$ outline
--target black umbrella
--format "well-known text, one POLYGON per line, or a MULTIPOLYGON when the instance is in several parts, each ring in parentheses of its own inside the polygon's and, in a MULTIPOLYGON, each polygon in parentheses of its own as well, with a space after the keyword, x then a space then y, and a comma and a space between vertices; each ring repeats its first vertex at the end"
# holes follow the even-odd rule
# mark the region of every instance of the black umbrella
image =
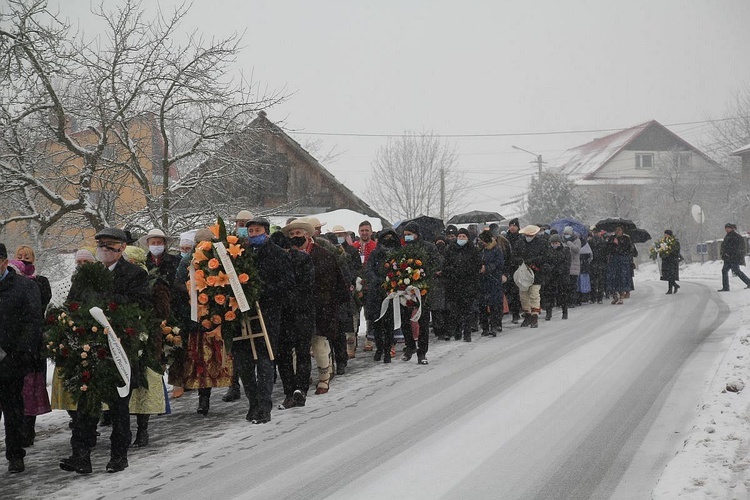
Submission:
POLYGON ((646 230, 638 228, 633 229, 625 230, 624 231, 630 238, 633 243, 644 243, 652 238, 646 230))
POLYGON ((629 231, 637 229, 636 224, 632 221, 627 219, 617 218, 609 218, 598 221, 595 226, 600 230, 603 230, 607 232, 613 232, 617 226, 622 226, 624 232, 629 234, 629 231))
POLYGON ((469 212, 455 215, 447 222, 450 224, 466 224, 477 223, 498 222, 504 220, 505 218, 497 212, 483 211, 476 210, 469 212))
POLYGON ((402 234, 406 225, 413 222, 418 225, 423 239, 430 242, 435 241, 436 237, 444 232, 445 226, 442 220, 438 218, 422 215, 414 218, 401 221, 398 225, 396 229, 399 234, 402 234))

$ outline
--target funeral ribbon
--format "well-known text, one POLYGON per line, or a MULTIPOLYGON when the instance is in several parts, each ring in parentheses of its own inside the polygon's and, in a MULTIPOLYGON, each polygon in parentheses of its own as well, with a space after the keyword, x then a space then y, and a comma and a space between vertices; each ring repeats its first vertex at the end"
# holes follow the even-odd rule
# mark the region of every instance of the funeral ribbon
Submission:
POLYGON ((116 387, 120 397, 126 397, 130 392, 131 367, 127 355, 111 325, 100 307, 93 307, 88 311, 94 319, 104 328, 107 335, 110 353, 120 375, 125 383, 125 387, 116 387))
POLYGON ((409 285, 405 290, 391 291, 381 304, 381 313, 376 322, 384 316, 388 309, 390 303, 393 302, 393 308, 394 330, 401 328, 401 318, 399 304, 405 305, 410 300, 414 301, 419 305, 413 311, 411 317, 413 338, 417 340, 419 336, 419 330, 418 321, 421 316, 422 308, 420 291, 417 287, 409 285))
POLYGON ((234 266, 223 242, 214 242, 213 245, 220 260, 229 279, 229 281, 240 311, 245 312, 249 310, 250 306, 240 283, 234 266))
POLYGON ((189 292, 190 298, 190 313, 191 321, 198 322, 197 291, 195 275, 195 269, 191 262, 189 266, 189 280, 190 286, 189 292))

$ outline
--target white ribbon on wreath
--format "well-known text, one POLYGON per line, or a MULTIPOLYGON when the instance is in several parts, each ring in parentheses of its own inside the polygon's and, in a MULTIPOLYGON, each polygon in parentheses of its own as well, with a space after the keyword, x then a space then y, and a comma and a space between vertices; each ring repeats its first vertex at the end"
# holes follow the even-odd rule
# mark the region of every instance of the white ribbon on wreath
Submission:
MULTIPOLYGON (((405 290, 401 290, 390 292, 381 304, 381 313, 376 321, 380 320, 386 313, 391 302, 393 302, 397 299, 399 304, 405 306, 410 300, 417 303, 417 306, 413 312, 409 321, 416 322, 420 319, 422 310, 421 295, 420 291, 417 287, 410 285, 405 290)), ((400 308, 394 303, 393 312, 394 330, 401 328, 401 321, 400 308)))

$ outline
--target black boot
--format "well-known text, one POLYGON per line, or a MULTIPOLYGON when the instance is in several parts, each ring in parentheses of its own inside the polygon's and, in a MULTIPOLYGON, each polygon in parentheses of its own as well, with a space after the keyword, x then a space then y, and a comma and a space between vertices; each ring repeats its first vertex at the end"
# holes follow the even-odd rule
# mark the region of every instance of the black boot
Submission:
POLYGON ((236 380, 233 379, 232 386, 231 384, 226 393, 222 398, 222 401, 227 402, 231 402, 240 399, 241 395, 239 381, 238 379, 236 380))
POLYGON ((681 286, 675 283, 674 284, 674 293, 676 294, 678 291, 680 287, 681 286))
MULTIPOLYGON (((383 357, 384 353, 383 349, 377 349, 375 352, 373 359, 376 362, 380 362, 383 357)), ((388 354, 390 357, 390 349, 388 349, 388 354)))
POLYGON ((208 415, 210 404, 210 388, 206 389, 199 389, 199 399, 197 413, 204 415, 208 415))
POLYGON ((520 315, 518 312, 514 312, 513 314, 512 312, 512 318, 511 322, 514 324, 516 324, 518 323, 520 319, 520 315))
POLYGON ((530 327, 531 328, 537 328, 538 326, 538 315, 534 314, 532 316, 531 314, 530 327))
POLYGON ((546 310, 545 321, 550 321, 552 318, 552 310, 551 308, 547 308, 546 310))
POLYGON ((73 455, 69 458, 63 459, 59 462, 59 466, 63 471, 74 472, 81 474, 90 474, 92 471, 92 467, 89 454, 86 453, 81 455, 73 455))
POLYGON ((145 415, 137 414, 137 431, 135 439, 131 446, 135 448, 144 447, 148 445, 149 441, 149 434, 148 430, 149 420, 150 415, 145 415))
POLYGON ((22 423, 21 431, 22 441, 22 447, 26 448, 27 447, 33 446, 35 437, 35 425, 36 417, 24 415, 22 423))
POLYGON ((568 318, 568 307, 566 306, 562 306, 562 318, 563 320, 567 320, 568 318))
POLYGON ((530 326, 531 322, 531 314, 529 313, 523 313, 524 319, 520 326, 522 327, 526 327, 530 326))

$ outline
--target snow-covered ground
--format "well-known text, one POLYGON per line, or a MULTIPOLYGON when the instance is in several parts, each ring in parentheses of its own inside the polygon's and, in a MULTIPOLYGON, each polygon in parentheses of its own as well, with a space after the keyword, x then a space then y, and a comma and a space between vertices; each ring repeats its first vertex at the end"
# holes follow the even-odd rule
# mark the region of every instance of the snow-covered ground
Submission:
MULTIPOLYGON (((730 277, 731 292, 718 294, 737 315, 736 331, 720 363, 708 372, 713 376, 706 380, 705 398, 696 402, 696 413, 693 428, 685 439, 683 448, 669 463, 652 495, 653 499, 750 499, 750 363, 750 292, 738 278, 730 277), (728 386, 743 387, 746 383, 747 389, 736 392, 728 390, 728 386)), ((710 262, 705 264, 695 263, 683 267, 680 272, 682 281, 693 281, 707 283, 716 289, 721 288, 721 262, 710 262)), ((646 264, 639 269, 638 280, 659 280, 655 264, 646 264)))
MULTIPOLYGON (((161 488, 189 488, 191 477, 200 477, 208 467, 220 473, 229 470, 226 464, 236 454, 259 453, 270 439, 296 446, 296 428, 316 428, 314 422, 344 415, 342 408, 367 407, 371 395, 387 390, 394 411, 402 411, 408 394, 410 377, 432 377, 446 365, 445 361, 456 357, 476 356, 481 350, 481 340, 472 346, 460 342, 436 343, 431 347, 429 368, 395 361, 387 370, 360 354, 352 363, 347 375, 332 385, 332 392, 324 396, 311 396, 303 411, 274 412, 272 424, 254 427, 243 420, 246 402, 222 403, 219 398, 225 390, 215 391, 209 418, 195 418, 196 396, 194 392, 173 401, 173 415, 154 419, 152 426, 152 444, 149 448, 131 451, 131 467, 125 473, 114 475, 101 474, 108 452, 107 428, 103 430, 102 443, 94 451, 94 474, 86 478, 59 471, 56 460, 69 454, 67 415, 59 410, 38 418, 38 442, 29 450, 26 473, 12 476, 0 468, 3 484, 0 491, 1 498, 95 498, 109 496, 134 498, 149 494, 157 499, 161 488)), ((653 499, 747 498, 750 487, 750 416, 750 390, 726 391, 727 385, 750 384, 750 319, 749 315, 750 293, 737 278, 732 278, 732 292, 716 294, 732 311, 732 321, 726 327, 737 333, 723 337, 711 348, 724 354, 710 358, 720 362, 699 368, 698 373, 703 385, 701 398, 695 398, 692 425, 683 426, 684 444, 664 470, 650 473, 661 476, 652 494, 653 499)), ((714 290, 720 287, 721 262, 685 265, 681 270, 682 281, 700 283, 714 290)), ((666 283, 658 283, 658 272, 654 263, 640 265, 635 278, 646 287, 666 288, 666 283)), ((351 429, 356 434, 378 426, 375 416, 383 409, 372 408, 373 418, 369 427, 351 429)), ((217 490, 230 496, 245 496, 240 490, 231 495, 218 476, 217 490)), ((436 381, 442 386, 456 383, 455 375, 436 381)), ((441 411, 435 413, 435 418, 457 418, 441 411)), ((275 401, 281 401, 280 383, 276 385, 275 401)), ((516 339, 519 331, 511 327, 507 334, 516 339)), ((353 472, 352 478, 361 477, 365 470, 353 472)), ((410 434, 405 439, 418 439, 418 434, 410 434)), ((319 478, 313 474, 310 481, 319 483, 319 478)), ((389 447, 401 446, 395 440, 389 447)), ((315 463, 315 455, 311 455, 311 464, 315 463)))

